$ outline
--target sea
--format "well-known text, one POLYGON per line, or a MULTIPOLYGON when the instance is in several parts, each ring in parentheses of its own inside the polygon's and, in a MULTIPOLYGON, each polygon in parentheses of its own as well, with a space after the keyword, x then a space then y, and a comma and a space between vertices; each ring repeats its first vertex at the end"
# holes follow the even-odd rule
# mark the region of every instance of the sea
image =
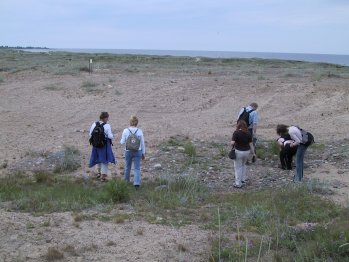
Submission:
POLYGON ((249 52, 227 51, 206 51, 184 50, 159 50, 125 49, 84 49, 62 48, 55 48, 53 49, 24 49, 25 51, 36 52, 63 52, 84 53, 88 53, 95 54, 93 53, 118 54, 145 55, 160 56, 202 57, 215 58, 246 58, 269 59, 292 60, 299 61, 316 62, 336 64, 344 66, 349 66, 349 55, 320 54, 294 53, 284 53, 262 52, 249 52))

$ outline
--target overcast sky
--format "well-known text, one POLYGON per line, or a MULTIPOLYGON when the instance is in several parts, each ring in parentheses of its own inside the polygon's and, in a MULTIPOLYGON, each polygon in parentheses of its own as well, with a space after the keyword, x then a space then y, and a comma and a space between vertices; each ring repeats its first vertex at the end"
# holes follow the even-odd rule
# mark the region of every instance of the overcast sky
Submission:
POLYGON ((0 45, 18 45, 45 46, 55 48, 95 48, 140 49, 193 50, 280 52, 344 54, 349 54, 349 0, 0 0, 0 45))

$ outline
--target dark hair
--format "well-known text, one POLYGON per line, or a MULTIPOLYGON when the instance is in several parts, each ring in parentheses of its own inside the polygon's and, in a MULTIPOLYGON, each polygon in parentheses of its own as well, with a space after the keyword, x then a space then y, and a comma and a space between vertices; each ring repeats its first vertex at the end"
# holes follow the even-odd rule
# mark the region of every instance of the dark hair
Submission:
POLYGON ((102 112, 100 115, 100 120, 102 120, 108 118, 109 116, 108 112, 102 112))
POLYGON ((282 124, 278 124, 276 128, 276 133, 279 135, 283 135, 288 133, 288 130, 289 126, 282 124))
POLYGON ((248 128, 246 122, 244 120, 240 120, 237 122, 237 126, 236 130, 242 130, 244 132, 248 133, 248 128))
POLYGON ((250 104, 250 106, 256 109, 258 108, 258 104, 254 102, 250 104))

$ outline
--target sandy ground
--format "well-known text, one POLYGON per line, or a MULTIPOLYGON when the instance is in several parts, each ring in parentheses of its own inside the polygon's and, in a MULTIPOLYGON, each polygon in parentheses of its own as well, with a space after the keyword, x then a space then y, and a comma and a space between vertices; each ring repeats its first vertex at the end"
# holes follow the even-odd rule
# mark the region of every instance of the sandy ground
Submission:
POLYGON ((84 221, 77 224, 70 213, 58 213, 37 217, 22 213, 8 212, 1 210, 1 224, 8 227, 0 229, 0 237, 7 240, 0 246, 0 261, 7 261, 37 261, 47 261, 45 256, 50 246, 64 253, 64 261, 161 261, 204 261, 208 257, 209 243, 209 233, 199 229, 195 226, 189 226, 179 229, 138 221, 126 222, 122 224, 109 223, 96 221, 84 221), (50 225, 43 225, 48 220, 50 225))
MULTIPOLYGON (((5 81, 0 86, 0 160, 8 162, 8 169, 0 169, 1 174, 5 174, 11 167, 16 166, 28 152, 57 152, 65 143, 77 146, 84 156, 83 172, 87 170, 86 166, 90 150, 87 131, 98 116, 101 111, 109 111, 110 121, 118 142, 122 131, 128 124, 128 120, 131 114, 136 114, 140 120, 140 126, 144 131, 149 154, 155 152, 157 144, 173 135, 184 135, 193 139, 209 141, 229 141, 238 110, 251 102, 259 103, 260 123, 258 130, 259 138, 271 140, 276 138, 274 129, 277 123, 296 124, 312 131, 318 143, 328 144, 334 141, 341 141, 348 136, 349 116, 349 92, 348 79, 338 78, 327 78, 315 82, 309 77, 283 77, 277 72, 271 71, 265 73, 263 80, 257 80, 256 75, 239 75, 228 73, 187 72, 181 67, 173 71, 163 70, 159 67, 148 72, 143 71, 136 73, 113 70, 96 71, 91 75, 83 72, 77 76, 58 75, 29 71, 5 75, 5 81), (83 81, 91 81, 99 84, 100 92, 87 92, 82 87, 83 81), (47 85, 58 86, 57 90, 48 90, 47 85)), ((1 210, 1 239, 5 239, 0 248, 0 260, 11 261, 15 258, 23 258, 29 261, 41 261, 49 246, 62 248, 73 243, 79 251, 77 257, 65 252, 65 261, 206 261, 207 255, 209 233, 193 226, 176 229, 167 226, 153 225, 138 221, 131 221, 124 224, 103 223, 95 221, 83 221, 76 228, 70 213, 57 213, 40 217, 1 210), (47 218, 55 225, 37 230, 28 229, 28 221, 37 228, 47 218), (187 252, 179 252, 177 243, 181 243, 189 247, 187 252), (145 232, 141 235, 135 234, 139 227, 145 232), (111 240, 117 244, 107 246, 111 240)), ((349 175, 348 170, 337 168, 334 162, 323 166, 310 175, 315 178, 345 185, 337 187, 336 198, 343 203, 348 196, 349 188, 349 175)), ((121 160, 121 149, 116 141, 118 159, 121 160)))

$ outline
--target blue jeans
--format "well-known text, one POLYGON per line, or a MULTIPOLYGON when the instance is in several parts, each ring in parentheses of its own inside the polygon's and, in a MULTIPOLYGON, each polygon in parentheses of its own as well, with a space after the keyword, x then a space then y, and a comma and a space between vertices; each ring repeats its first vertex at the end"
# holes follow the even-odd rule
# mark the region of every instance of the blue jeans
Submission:
POLYGON ((140 150, 138 151, 125 151, 125 170, 124 177, 125 181, 130 182, 130 175, 132 163, 132 160, 134 163, 134 185, 140 185, 141 180, 140 173, 140 164, 142 155, 142 151, 140 150))
POLYGON ((303 177, 304 159, 305 153, 308 147, 302 144, 300 144, 297 149, 296 158, 296 172, 294 178, 294 182, 298 182, 302 181, 303 177))

